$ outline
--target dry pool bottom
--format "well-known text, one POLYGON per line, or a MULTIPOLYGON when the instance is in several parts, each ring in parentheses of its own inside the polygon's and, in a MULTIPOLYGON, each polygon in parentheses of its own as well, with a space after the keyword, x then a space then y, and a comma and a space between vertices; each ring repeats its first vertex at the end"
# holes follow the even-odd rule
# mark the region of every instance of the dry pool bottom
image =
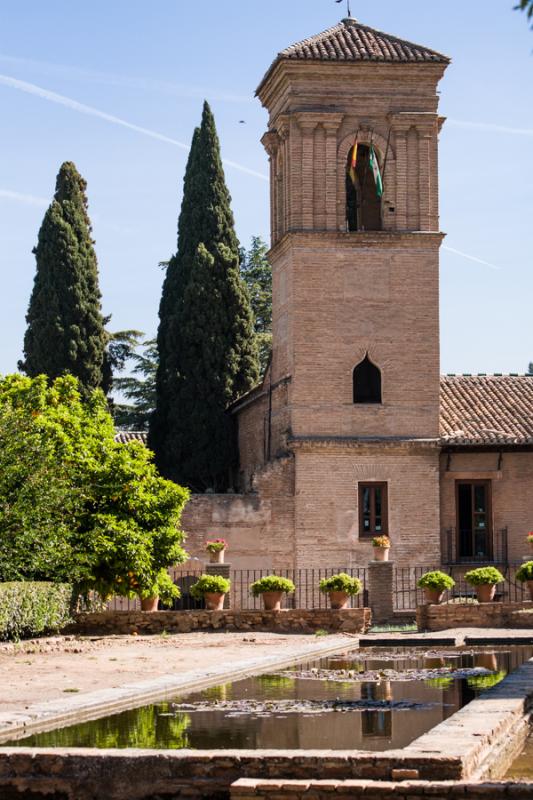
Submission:
POLYGON ((533 693, 533 648, 524 645, 498 648, 355 650, 218 685, 187 695, 162 699, 149 705, 98 718, 15 738, 0 749, 0 797, 4 800, 23 797, 56 800, 91 800, 104 797, 114 800, 170 800, 183 797, 229 798, 232 785, 235 797, 281 797, 290 790, 290 797, 321 796, 311 782, 320 782, 325 796, 336 790, 334 782, 356 781, 348 796, 359 797, 357 782, 370 781, 361 796, 368 797, 373 784, 378 797, 388 797, 408 786, 401 781, 453 781, 501 778, 516 760, 518 773, 528 732, 529 703, 533 693), (383 790, 391 779, 397 782, 387 795, 378 793, 383 790), (329 789, 322 782, 333 781, 329 789))

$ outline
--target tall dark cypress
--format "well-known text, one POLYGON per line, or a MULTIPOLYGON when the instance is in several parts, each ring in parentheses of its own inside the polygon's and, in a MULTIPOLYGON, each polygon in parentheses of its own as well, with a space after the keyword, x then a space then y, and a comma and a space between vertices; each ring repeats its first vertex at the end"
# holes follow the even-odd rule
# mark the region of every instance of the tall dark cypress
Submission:
POLYGON ((239 247, 230 206, 231 199, 225 182, 214 118, 209 105, 205 102, 201 126, 194 134, 184 180, 184 192, 178 226, 178 248, 168 267, 162 294, 158 335, 159 365, 156 383, 156 409, 150 423, 149 445, 155 450, 157 464, 164 475, 197 491, 208 489, 223 491, 233 483, 232 475, 238 459, 234 422, 227 410, 228 405, 257 382, 259 373, 252 312, 247 291, 239 272, 239 247))
POLYGON ((87 208, 86 183, 72 162, 64 162, 57 177, 54 199, 45 214, 35 250, 37 270, 26 319, 28 324, 24 340, 25 361, 18 364, 31 377, 45 373, 52 379, 68 372, 78 378, 83 393, 102 386, 102 373, 106 340, 98 279, 98 269, 87 208))

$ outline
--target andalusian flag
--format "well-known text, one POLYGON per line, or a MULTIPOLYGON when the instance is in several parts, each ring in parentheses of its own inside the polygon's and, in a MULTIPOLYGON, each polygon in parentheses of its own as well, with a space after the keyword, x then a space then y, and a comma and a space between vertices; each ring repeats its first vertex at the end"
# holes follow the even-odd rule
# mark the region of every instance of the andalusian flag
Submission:
POLYGON ((376 188, 378 198, 381 198, 383 193, 383 187, 382 178, 378 161, 373 145, 370 145, 370 153, 369 160, 370 166, 373 172, 376 188))
POLYGON ((358 147, 358 141, 356 137, 353 147, 351 151, 350 164, 348 171, 350 177, 354 186, 356 186, 356 170, 358 147))

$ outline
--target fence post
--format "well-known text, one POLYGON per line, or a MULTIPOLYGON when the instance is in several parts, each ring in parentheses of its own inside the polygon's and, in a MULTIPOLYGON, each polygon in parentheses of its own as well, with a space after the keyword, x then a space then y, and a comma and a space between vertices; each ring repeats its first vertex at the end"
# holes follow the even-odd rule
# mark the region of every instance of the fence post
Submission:
POLYGON ((372 613, 372 623, 385 623, 393 621, 394 615, 394 598, 393 594, 394 566, 393 562, 386 562, 370 561, 368 567, 368 581, 369 603, 372 613))
MULTIPOLYGON (((211 575, 216 575, 228 579, 230 578, 230 569, 231 565, 227 563, 205 563, 205 573, 211 575)), ((229 609, 231 606, 230 599, 231 595, 231 591, 224 596, 224 609, 229 609)))

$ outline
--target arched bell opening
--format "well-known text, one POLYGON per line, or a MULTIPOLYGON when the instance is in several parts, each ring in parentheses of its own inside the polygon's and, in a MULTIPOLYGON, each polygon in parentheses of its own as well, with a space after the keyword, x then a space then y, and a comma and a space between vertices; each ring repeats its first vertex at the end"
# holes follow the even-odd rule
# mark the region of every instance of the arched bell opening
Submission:
POLYGON ((362 361, 353 369, 353 400, 354 404, 382 404, 382 384, 381 371, 376 365, 371 362, 367 353, 362 361))
POLYGON ((358 144, 356 150, 354 167, 354 147, 350 147, 346 163, 346 223, 348 232, 363 231, 378 231, 382 229, 381 197, 382 193, 381 174, 381 166, 377 152, 373 147, 374 157, 377 161, 378 171, 376 172, 371 159, 371 149, 368 145, 358 144))

